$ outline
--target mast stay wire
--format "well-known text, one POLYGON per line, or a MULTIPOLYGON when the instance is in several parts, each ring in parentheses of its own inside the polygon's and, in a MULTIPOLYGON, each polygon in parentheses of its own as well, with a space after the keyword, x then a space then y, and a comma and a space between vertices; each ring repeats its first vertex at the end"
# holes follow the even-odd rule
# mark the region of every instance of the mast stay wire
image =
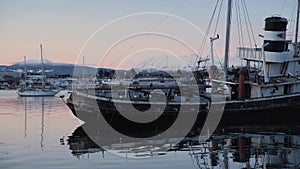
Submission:
POLYGON ((243 43, 242 38, 241 23, 240 18, 239 3, 238 5, 239 1, 235 1, 236 16, 237 24, 236 23, 238 35, 238 40, 239 46, 244 46, 243 43))
POLYGON ((46 50, 44 45, 42 49, 43 57, 43 64, 45 65, 44 70, 46 67, 46 65, 45 64, 49 65, 54 72, 54 64, 50 62, 52 61, 48 60, 46 53, 46 50), (45 62, 46 59, 46 63, 45 62))
POLYGON ((281 10, 280 8, 279 14, 281 14, 282 13, 284 8, 285 8, 286 2, 286 0, 284 0, 283 4, 281 6, 281 10))
MULTIPOLYGON (((239 44, 241 47, 245 47, 245 40, 243 35, 244 29, 247 31, 248 42, 251 48, 253 47, 257 48, 257 45, 253 29, 252 23, 250 17, 245 0, 242 0, 240 4, 240 1, 235 1, 237 25, 238 37, 239 44), (245 23, 245 24, 242 23, 246 22, 245 23)), ((206 40, 208 37, 208 35, 212 26, 217 8, 219 5, 220 1, 218 0, 215 5, 215 7, 212 14, 203 39, 196 59, 194 65, 195 66, 197 62, 198 61, 198 64, 201 59, 202 53, 204 48, 206 44, 206 40), (200 57, 200 58, 199 62, 198 58, 200 57)), ((221 2, 221 3, 217 18, 216 25, 214 32, 214 36, 215 36, 219 20, 219 16, 221 12, 223 0, 221 2)), ((219 60, 221 65, 221 63, 220 58, 217 56, 219 60)))
MULTIPOLYGON (((219 36, 217 34, 217 30, 218 28, 220 15, 221 13, 224 0, 221 0, 221 2, 219 6, 220 6, 219 9, 216 22, 215 25, 214 34, 213 32, 213 37, 219 36)), ((218 55, 215 55, 213 56, 217 58, 220 65, 222 68, 222 62, 218 55)))
POLYGON ((235 6, 236 6, 237 22, 238 36, 239 44, 241 47, 245 47, 245 40, 243 35, 244 30, 247 32, 247 36, 248 42, 251 48, 253 48, 253 43, 254 45, 254 47, 257 48, 257 44, 255 38, 253 29, 249 15, 249 14, 245 0, 242 0, 240 5, 240 1, 236 1, 235 6), (245 28, 242 27, 244 26, 245 28), (243 10, 240 10, 241 9, 243 10))
POLYGON ((247 18, 247 20, 249 24, 250 29, 254 43, 256 49, 257 47, 257 43, 256 42, 254 33, 251 21, 249 16, 251 16, 249 14, 245 0, 242 1, 242 2, 244 6, 245 10, 245 14, 247 18))
MULTIPOLYGON (((216 34, 218 28, 219 22, 220 14, 222 10, 223 2, 225 0, 221 0, 220 6, 217 18, 216 23, 215 29, 214 32, 213 37, 216 37, 217 36, 217 32, 216 34)), ((217 58, 221 67, 222 67, 222 63, 218 55, 215 55, 217 58)))
POLYGON ((290 31, 286 33, 291 33, 291 35, 286 37, 290 37, 292 41, 293 37, 293 33, 294 34, 296 30, 295 29, 295 16, 296 12, 295 11, 297 5, 296 3, 298 2, 294 1, 293 8, 290 15, 289 20, 291 23, 289 26, 291 31, 290 31))
MULTIPOLYGON (((125 49, 124 52, 121 53, 114 61, 109 64, 109 66, 111 66, 117 61, 125 54, 130 51, 130 50, 134 48, 135 45, 141 43, 142 41, 143 40, 149 35, 147 34, 144 35, 134 41, 130 46, 130 48, 125 49)), ((153 26, 148 32, 152 32, 153 31, 159 26, 165 22, 169 17, 168 15, 163 18, 162 19, 158 24, 153 26)), ((177 5, 174 9, 169 12, 171 14, 175 13, 180 7, 184 5, 187 0, 183 0, 182 2, 177 5)))
POLYGON ((203 38, 199 49, 194 63, 193 67, 195 67, 198 61, 199 62, 201 60, 201 56, 203 52, 204 48, 206 45, 206 41, 208 37, 209 31, 210 33, 211 25, 212 25, 215 14, 220 1, 221 0, 217 0, 216 4, 215 5, 214 9, 210 18, 209 23, 205 32, 205 34, 203 38), (199 61, 197 60, 200 59, 199 61))
POLYGON ((244 2, 243 4, 244 0, 242 0, 241 3, 242 3, 242 7, 244 19, 247 32, 247 34, 249 41, 250 47, 252 48, 253 47, 252 43, 253 45, 252 40, 250 35, 250 31, 251 27, 250 29, 247 21, 247 14, 245 9, 246 7, 244 2))
POLYGON ((216 33, 219 23, 220 14, 222 10, 222 6, 224 5, 222 5, 224 0, 221 0, 220 6, 217 18, 216 23, 216 24, 213 36, 215 37, 216 35, 216 33))

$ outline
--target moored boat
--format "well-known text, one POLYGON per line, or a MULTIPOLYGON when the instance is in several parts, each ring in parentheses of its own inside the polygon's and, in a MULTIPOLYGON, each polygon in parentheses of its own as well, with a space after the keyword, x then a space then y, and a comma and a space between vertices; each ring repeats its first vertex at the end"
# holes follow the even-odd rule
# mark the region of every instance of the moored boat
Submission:
POLYGON ((47 86, 46 88, 46 76, 44 72, 43 59, 43 50, 42 45, 40 45, 41 59, 41 68, 42 66, 41 74, 35 75, 31 75, 30 80, 27 74, 26 63, 26 57, 24 57, 25 76, 24 80, 24 84, 17 92, 19 96, 24 97, 38 97, 55 96, 59 91, 50 86, 47 86), (27 81, 31 81, 32 82, 29 87, 27 84, 27 81))
MULTIPOLYGON (((114 94, 119 92, 113 88, 101 89, 95 89, 92 94, 81 90, 74 90, 72 96, 68 99, 67 103, 70 108, 77 117, 85 121, 89 119, 94 119, 103 115, 107 122, 111 122, 116 119, 115 124, 121 124, 124 117, 120 114, 118 110, 122 110, 122 112, 133 113, 129 107, 133 107, 142 112, 152 108, 154 110, 150 116, 155 116, 164 119, 159 122, 164 124, 167 119, 168 115, 175 117, 182 108, 187 115, 195 110, 198 112, 197 118, 204 120, 210 114, 214 107, 219 107, 222 114, 219 115, 222 117, 221 123, 253 123, 277 122, 288 120, 295 123, 300 122, 300 113, 298 113, 300 106, 300 67, 299 42, 297 42, 298 30, 296 28, 295 41, 286 39, 286 33, 288 21, 285 17, 272 16, 265 19, 265 26, 264 30, 263 43, 260 48, 248 48, 242 47, 237 49, 237 55, 245 62, 245 66, 241 66, 228 68, 228 54, 225 53, 225 58, 223 70, 225 75, 224 79, 217 78, 216 74, 223 74, 212 66, 210 71, 209 83, 205 83, 205 77, 200 77, 197 81, 197 85, 204 81, 204 86, 197 87, 197 91, 198 95, 185 96, 179 93, 181 88, 164 83, 157 85, 151 82, 147 85, 140 84, 132 88, 122 88, 123 94, 119 94, 120 97, 113 97, 114 94), (150 101, 150 94, 155 89, 162 90, 167 99, 165 102, 157 101, 150 101), (163 112, 161 116, 157 116, 158 110, 163 112), (211 87, 215 85, 219 86, 215 90, 211 87), (108 95, 96 95, 103 92, 108 95), (93 114, 93 118, 84 118, 93 114), (130 91, 137 94, 130 95, 130 91), (124 98, 128 98, 125 102, 124 98)), ((230 20, 231 14, 229 11, 226 37, 230 37, 230 20)), ((228 53, 229 40, 226 40, 226 48, 228 53)), ((231 0, 228 0, 228 6, 231 6, 231 0)), ((140 116, 135 112, 133 116, 140 116)), ((189 84, 184 87, 193 86, 189 84)), ((152 121, 156 124, 159 121, 152 121)))

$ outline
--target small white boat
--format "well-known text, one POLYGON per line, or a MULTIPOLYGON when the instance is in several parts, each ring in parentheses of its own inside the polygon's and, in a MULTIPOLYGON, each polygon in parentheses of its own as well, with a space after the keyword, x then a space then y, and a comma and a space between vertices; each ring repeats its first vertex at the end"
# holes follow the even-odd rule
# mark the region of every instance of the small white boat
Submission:
POLYGON ((39 97, 50 96, 54 96, 60 91, 56 90, 40 89, 32 90, 31 88, 30 90, 18 91, 18 95, 22 97, 39 97))

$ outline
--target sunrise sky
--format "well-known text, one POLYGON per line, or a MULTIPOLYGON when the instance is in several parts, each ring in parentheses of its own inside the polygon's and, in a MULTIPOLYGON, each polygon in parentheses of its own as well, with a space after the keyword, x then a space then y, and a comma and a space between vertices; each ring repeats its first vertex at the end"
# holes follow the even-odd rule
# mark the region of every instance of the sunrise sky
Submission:
MULTIPOLYGON (((167 34, 169 30, 172 36, 177 36, 179 32, 186 35, 184 41, 189 41, 195 50, 199 48, 203 37, 194 36, 193 32, 182 26, 181 23, 172 22, 171 17, 163 14, 157 15, 151 18, 147 16, 137 17, 131 17, 127 23, 118 23, 119 25, 111 24, 104 28, 110 31, 106 32, 99 32, 99 29, 112 21, 130 14, 144 12, 161 12, 170 14, 183 18, 195 25, 199 29, 205 32, 212 12, 217 0, 153 0, 149 1, 143 0, 45 0, 0 0, 0 65, 9 65, 13 63, 22 61, 25 54, 28 59, 39 59, 39 44, 43 44, 45 51, 45 58, 54 62, 73 63, 79 60, 78 56, 85 55, 85 61, 87 65, 96 66, 100 65, 106 67, 114 61, 116 56, 110 56, 106 58, 106 62, 99 63, 99 58, 104 54, 97 50, 105 51, 109 50, 111 44, 114 44, 127 37, 119 33, 124 31, 131 34, 125 35, 132 35, 141 30, 146 31, 148 30, 142 26, 149 28, 149 32, 153 31, 167 34), (84 44, 88 45, 87 40, 93 35, 101 41, 97 41, 97 47, 91 47, 89 52, 84 52, 84 44), (82 49, 84 53, 80 53, 82 49), (174 35, 172 31, 176 32, 174 35)), ((245 0, 251 18, 253 30, 255 35, 263 33, 264 18, 275 14, 279 14, 289 19, 295 19, 295 10, 296 0, 245 0)), ((147 48, 157 48, 164 47, 155 54, 190 55, 190 51, 173 45, 177 45, 163 38, 157 38, 157 36, 148 36, 140 35, 137 39, 131 38, 127 42, 130 46, 122 44, 116 48, 110 55, 135 55, 140 51, 148 50, 147 48), (139 48, 131 53, 124 54, 124 50, 140 45, 139 43, 148 44, 143 48, 139 48)), ((226 11, 227 1, 223 1, 223 8, 221 12, 219 26, 217 32, 220 36, 220 40, 215 42, 216 51, 221 58, 225 50, 223 48, 225 36, 224 23, 226 11)), ((235 54, 233 49, 237 47, 236 25, 235 4, 233 1, 232 34, 231 56, 235 54)), ((289 31, 293 31, 294 26, 293 21, 289 24, 289 31)), ((258 45, 262 41, 257 37, 258 45)), ((204 57, 209 53, 203 53, 204 57)), ((133 58, 131 62, 136 61, 133 58)))

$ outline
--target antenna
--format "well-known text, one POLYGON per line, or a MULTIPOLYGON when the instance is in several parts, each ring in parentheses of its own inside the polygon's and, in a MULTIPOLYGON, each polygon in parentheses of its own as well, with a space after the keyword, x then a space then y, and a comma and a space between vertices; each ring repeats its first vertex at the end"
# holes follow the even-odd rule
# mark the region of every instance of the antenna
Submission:
POLYGON ((214 56, 213 43, 214 41, 219 39, 219 35, 217 33, 217 36, 213 38, 214 37, 210 37, 211 52, 211 64, 214 65, 214 56))
POLYGON ((300 0, 298 0, 297 11, 296 25, 295 32, 296 30, 295 35, 295 43, 294 56, 297 56, 298 46, 297 42, 298 44, 298 35, 299 23, 299 19, 300 5, 300 0))

